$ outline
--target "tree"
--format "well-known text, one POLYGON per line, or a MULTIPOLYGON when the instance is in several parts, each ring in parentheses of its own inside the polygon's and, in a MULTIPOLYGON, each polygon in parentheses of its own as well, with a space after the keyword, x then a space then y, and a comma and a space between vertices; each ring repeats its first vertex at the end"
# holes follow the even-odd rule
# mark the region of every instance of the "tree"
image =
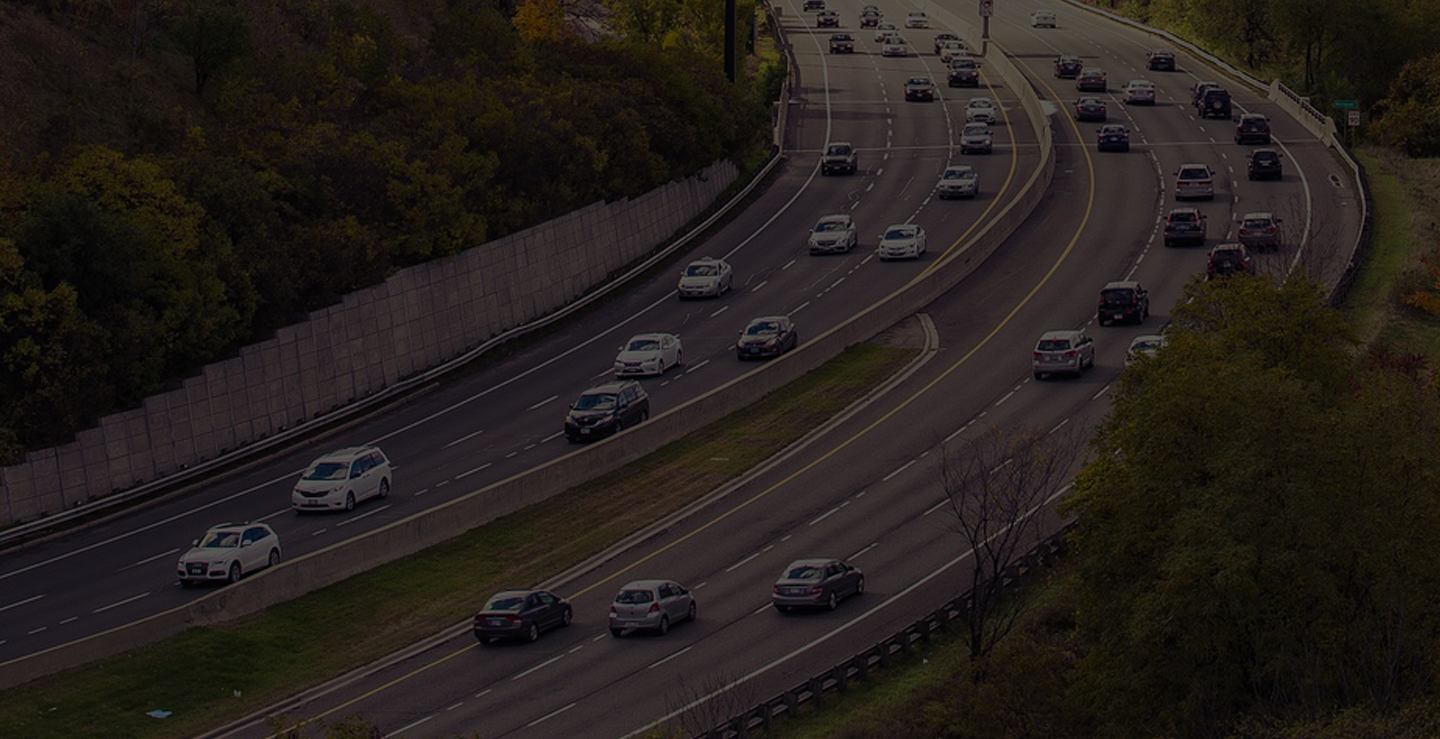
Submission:
POLYGON ((215 74, 234 61, 250 53, 251 39, 247 19, 239 9, 224 0, 196 0, 181 4, 181 13, 170 21, 170 34, 181 51, 191 58, 196 95, 203 95, 206 87, 215 74))
POLYGON ((954 517, 954 526, 974 560, 969 582, 968 640, 971 659, 982 661, 1013 628, 1023 612, 1006 591, 1006 571, 1037 543, 1044 511, 1077 461, 1079 438, 1070 431, 1047 433, 1032 429, 1007 430, 992 425, 979 433, 962 437, 957 443, 942 446, 941 474, 942 487, 954 517))

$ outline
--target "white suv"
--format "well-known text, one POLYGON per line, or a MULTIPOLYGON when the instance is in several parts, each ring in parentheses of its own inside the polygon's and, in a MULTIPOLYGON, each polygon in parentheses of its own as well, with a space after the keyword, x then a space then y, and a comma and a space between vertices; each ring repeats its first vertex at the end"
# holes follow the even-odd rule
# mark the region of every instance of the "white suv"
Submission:
POLYGON ((373 446, 343 448, 316 459, 304 472, 292 492, 292 508, 298 512, 317 510, 352 510, 357 502, 373 497, 384 498, 390 492, 392 474, 390 462, 381 450, 373 446))
POLYGON ((179 559, 177 566, 177 576, 182 585, 188 587, 199 582, 236 582, 247 573, 275 565, 280 561, 281 552, 278 537, 270 527, 261 523, 226 523, 210 527, 202 538, 194 540, 192 548, 179 559))

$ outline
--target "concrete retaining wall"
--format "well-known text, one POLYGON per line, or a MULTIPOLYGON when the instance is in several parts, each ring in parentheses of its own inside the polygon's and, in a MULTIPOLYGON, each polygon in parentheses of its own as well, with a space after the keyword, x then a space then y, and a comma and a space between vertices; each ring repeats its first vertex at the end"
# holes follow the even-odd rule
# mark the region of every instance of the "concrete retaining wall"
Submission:
POLYGON ((0 664, 0 690, 172 636, 193 625, 216 623, 242 617, 442 542, 615 469, 722 418, 830 361, 847 347, 866 340, 923 308, 973 271, 1023 223, 1043 197, 1053 176, 1055 166, 1052 129, 1028 81, 1012 63, 998 54, 987 61, 987 72, 997 72, 1007 86, 1019 94, 1027 122, 1037 131, 1042 154, 1040 164, 1021 185, 1020 194, 955 254, 937 262, 913 281, 830 331, 726 384, 616 436, 591 445, 529 471, 473 491, 442 506, 416 514, 375 531, 282 564, 167 613, 24 658, 0 664))
POLYGON ((729 161, 716 163, 695 177, 670 184, 633 199, 594 204, 554 220, 445 259, 402 270, 379 285, 347 295, 342 302, 311 314, 306 321, 277 331, 273 339, 243 348, 238 356, 208 366, 175 390, 147 398, 140 408, 109 416, 65 446, 32 452, 21 463, 0 470, 0 525, 36 520, 169 475, 300 425, 458 356, 495 335, 566 305, 651 251, 708 208, 739 174, 729 161))

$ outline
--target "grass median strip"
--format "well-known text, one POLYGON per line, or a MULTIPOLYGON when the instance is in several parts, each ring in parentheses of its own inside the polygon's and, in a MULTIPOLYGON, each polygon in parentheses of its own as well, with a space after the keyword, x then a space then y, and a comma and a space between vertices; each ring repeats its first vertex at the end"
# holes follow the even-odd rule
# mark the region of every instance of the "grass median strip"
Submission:
POLYGON ((65 739, 84 736, 187 737, 257 710, 336 675, 368 663, 465 619, 494 590, 542 582, 749 470, 823 422, 905 365, 916 354, 913 349, 862 343, 767 398, 615 472, 409 558, 381 567, 230 625, 194 629, 162 643, 24 685, 0 694, 0 736, 65 739), (172 714, 156 720, 145 713, 159 708, 172 714))

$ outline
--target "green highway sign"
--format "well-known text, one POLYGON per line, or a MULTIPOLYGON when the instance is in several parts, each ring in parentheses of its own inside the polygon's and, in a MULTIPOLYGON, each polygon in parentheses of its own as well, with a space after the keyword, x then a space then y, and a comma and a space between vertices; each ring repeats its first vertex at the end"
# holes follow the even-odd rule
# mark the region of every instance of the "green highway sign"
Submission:
POLYGON ((1358 109, 1359 105, 1358 100, 1335 100, 1332 106, 1336 109, 1358 109))

